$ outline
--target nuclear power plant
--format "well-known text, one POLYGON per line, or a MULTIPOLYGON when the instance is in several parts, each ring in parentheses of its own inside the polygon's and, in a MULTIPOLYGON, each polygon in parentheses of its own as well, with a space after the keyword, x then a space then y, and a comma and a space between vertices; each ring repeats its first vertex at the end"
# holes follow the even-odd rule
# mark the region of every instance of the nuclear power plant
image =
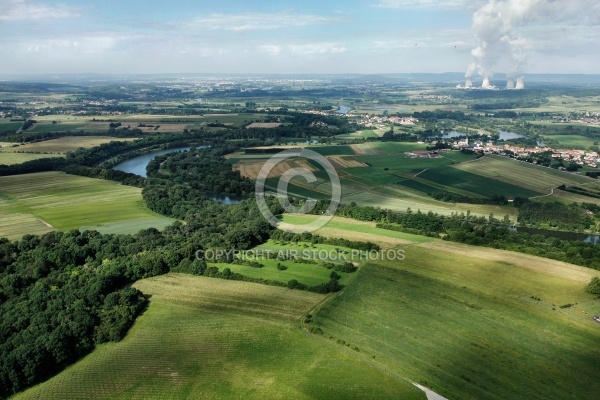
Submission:
MULTIPOLYGON (((464 86, 459 84, 455 87, 458 89, 478 89, 499 90, 500 88, 492 84, 489 76, 484 76, 481 86, 474 86, 472 77, 466 77, 464 86)), ((525 88, 524 83, 524 78, 520 77, 516 79, 512 77, 507 77, 505 89, 508 90, 522 90, 525 88)))

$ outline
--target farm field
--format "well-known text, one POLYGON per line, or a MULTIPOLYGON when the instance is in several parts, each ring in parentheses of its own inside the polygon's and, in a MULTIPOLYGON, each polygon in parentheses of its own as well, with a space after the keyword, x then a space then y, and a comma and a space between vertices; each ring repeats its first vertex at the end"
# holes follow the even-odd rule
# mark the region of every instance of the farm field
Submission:
POLYGON ((525 162, 521 162, 498 156, 485 156, 475 161, 454 166, 453 168, 481 175, 545 194, 549 194, 551 189, 563 184, 570 185, 579 185, 593 182, 592 179, 549 168, 537 166, 525 162))
POLYGON ((559 144, 554 147, 561 147, 576 148, 587 149, 591 146, 596 142, 598 142, 598 139, 579 135, 549 135, 543 137, 548 138, 558 141, 559 144))
POLYGON ((487 177, 460 169, 454 168, 436 168, 431 168, 424 171, 416 177, 408 180, 399 182, 400 185, 408 185, 412 183, 417 183, 422 187, 409 186, 427 193, 435 193, 444 190, 458 193, 473 197, 489 197, 493 195, 503 195, 507 197, 530 197, 542 194, 542 193, 526 189, 522 187, 493 178, 487 177))
POLYGON ((1 120, 0 118, 0 132, 6 131, 17 130, 23 125, 23 122, 11 122, 7 119, 5 120, 1 120))
MULTIPOLYGON (((447 203, 435 200, 426 194, 445 190, 473 197, 484 197, 498 194, 498 187, 508 191, 510 195, 528 197, 548 193, 525 188, 513 183, 495 179, 468 172, 458 171, 448 167, 464 161, 471 161, 475 157, 457 152, 446 152, 441 158, 412 158, 404 155, 404 153, 423 148, 421 143, 370 143, 348 146, 310 146, 311 149, 318 150, 327 156, 337 170, 342 186, 342 202, 347 204, 354 202, 360 205, 374 205, 404 212, 409 207, 414 210, 430 211, 446 215, 456 212, 471 212, 477 215, 487 216, 491 213, 502 216, 507 215, 512 219, 516 219, 516 210, 509 206, 503 206, 447 203), (448 185, 456 179, 460 180, 457 185, 448 185), (349 153, 349 150, 358 155, 334 155, 349 153)), ((331 186, 327 175, 318 163, 299 162, 292 160, 284 162, 291 167, 304 167, 312 170, 318 181, 310 183, 302 178, 292 178, 287 189, 292 193, 302 197, 320 199, 330 199, 331 186)), ((233 155, 228 160, 245 176, 255 180, 265 160, 269 155, 233 155)), ((276 190, 279 181, 278 177, 286 168, 274 168, 266 182, 268 188, 276 190)))
POLYGON ((130 141, 137 140, 134 138, 118 138, 107 136, 67 136, 61 138, 26 144, 11 149, 11 151, 20 151, 44 153, 57 153, 64 154, 70 151, 74 151, 80 148, 90 148, 114 141, 130 141))
POLYGON ((3 217, 0 223, 0 237, 10 233, 14 239, 30 232, 24 224, 21 230, 15 228, 14 224, 9 223, 16 213, 21 218, 36 218, 42 221, 45 225, 60 230, 78 229, 84 226, 107 225, 118 222, 141 221, 151 219, 161 226, 173 220, 155 214, 143 208, 141 204, 141 189, 122 185, 110 181, 70 175, 58 172, 40 173, 0 177, 0 212, 3 217))
MULTIPOLYGON (((324 340, 359 347, 362 355, 373 359, 389 370, 423 385, 450 399, 509 398, 513 399, 590 398, 600 389, 600 383, 593 372, 600 358, 600 351, 596 345, 600 337, 600 328, 590 317, 600 311, 600 300, 585 292, 585 286, 598 271, 555 261, 512 252, 433 240, 424 244, 395 244, 405 252, 405 261, 370 261, 360 268, 351 285, 316 312, 312 326, 322 328, 324 340), (559 308, 566 304, 576 304, 569 308, 559 308)), ((339 228, 336 236, 354 239, 360 222, 354 227, 349 219, 344 230, 339 228)), ((377 243, 390 245, 387 239, 383 238, 377 243)))
POLYGON ((424 394, 404 380, 361 358, 356 351, 343 346, 331 346, 300 329, 299 323, 308 311, 326 297, 309 292, 249 283, 179 274, 169 274, 136 282, 133 286, 151 296, 149 308, 136 322, 123 341, 100 346, 91 354, 53 378, 18 395, 14 399, 42 398, 47 399, 80 398, 142 399, 155 398, 237 398, 254 399, 277 398, 309 399, 316 398, 426 399, 424 394))
POLYGON ((23 163, 28 161, 35 160, 43 158, 61 157, 61 154, 23 153, 14 153, 11 147, 11 150, 0 150, 0 164, 11 165, 23 163))

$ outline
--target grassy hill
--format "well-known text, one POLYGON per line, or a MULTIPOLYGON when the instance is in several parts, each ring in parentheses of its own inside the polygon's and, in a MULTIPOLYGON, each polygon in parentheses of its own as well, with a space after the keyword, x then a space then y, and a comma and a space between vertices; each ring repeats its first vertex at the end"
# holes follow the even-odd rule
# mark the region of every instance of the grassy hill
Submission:
POLYGON ((323 295, 249 283, 177 274, 169 274, 137 282, 134 286, 152 297, 149 308, 136 322, 129 334, 122 342, 103 345, 87 357, 50 380, 18 395, 15 399, 116 398, 139 399, 172 398, 242 398, 246 399, 285 398, 301 399, 324 398, 425 399, 425 395, 406 381, 357 356, 355 351, 318 340, 299 327, 299 321, 316 305, 324 299, 323 295))

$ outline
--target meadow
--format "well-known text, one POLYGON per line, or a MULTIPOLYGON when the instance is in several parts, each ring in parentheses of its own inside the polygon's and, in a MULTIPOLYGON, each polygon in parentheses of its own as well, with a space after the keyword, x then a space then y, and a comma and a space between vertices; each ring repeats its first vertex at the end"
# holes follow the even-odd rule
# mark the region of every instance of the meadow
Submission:
MULTIPOLYGON (((239 259, 258 262, 264 266, 260 268, 243 265, 226 263, 210 262, 206 265, 216 267, 221 271, 228 267, 232 272, 237 273, 253 278, 277 281, 284 284, 293 279, 310 287, 329 281, 332 270, 321 266, 323 262, 339 265, 343 263, 343 257, 350 257, 350 249, 344 247, 322 244, 315 244, 303 242, 295 243, 283 243, 271 240, 253 249, 255 255, 247 254, 238 257, 239 259), (275 256, 280 254, 284 257, 291 256, 297 257, 297 260, 287 259, 267 258, 265 254, 269 252, 275 256), (325 260, 319 259, 319 255, 332 256, 325 260), (288 269, 282 270, 277 268, 279 263, 288 269)), ((338 272, 339 283, 344 285, 351 280, 353 273, 338 272)))
POLYGON ((316 398, 425 399, 425 395, 406 381, 357 356, 357 351, 317 340, 300 328, 300 324, 311 309, 325 299, 324 295, 250 283, 178 274, 169 274, 136 282, 133 286, 151 296, 149 308, 138 320, 123 341, 100 346, 91 354, 53 378, 18 395, 14 399, 109 398, 113 399, 186 398, 242 398, 249 399, 282 398, 307 399, 316 398))
MULTIPOLYGON (((19 238, 24 234, 39 233, 30 231, 25 224, 20 230, 13 222, 16 215, 29 221, 39 220, 38 226, 43 230, 50 228, 61 230, 78 229, 85 226, 109 226, 114 223, 121 223, 150 220, 162 227, 173 220, 158 215, 145 209, 142 204, 141 189, 122 185, 109 181, 65 174, 57 171, 40 173, 0 177, 0 212, 3 217, 0 223, 0 237, 10 235, 11 238, 19 238)), ((118 228, 119 233, 135 233, 144 226, 132 224, 129 231, 119 224, 118 228)))
MULTIPOLYGON (((585 285, 599 272, 586 268, 518 253, 446 242, 437 239, 422 243, 395 244, 406 254, 403 261, 372 260, 361 267, 351 285, 314 313, 313 328, 321 329, 323 340, 359 348, 362 356, 372 359, 387 369, 430 388, 449 399, 508 398, 514 399, 577 398, 591 398, 600 388, 595 372, 600 358, 600 350, 596 345, 600 337, 600 326, 590 318, 600 312, 600 300, 585 291, 585 285)), ((356 238, 360 223, 353 226, 353 220, 345 220, 345 227, 337 228, 336 237, 356 238)), ((383 236, 378 244, 391 245, 383 236)), ((322 234, 329 229, 328 225, 316 232, 322 234)))

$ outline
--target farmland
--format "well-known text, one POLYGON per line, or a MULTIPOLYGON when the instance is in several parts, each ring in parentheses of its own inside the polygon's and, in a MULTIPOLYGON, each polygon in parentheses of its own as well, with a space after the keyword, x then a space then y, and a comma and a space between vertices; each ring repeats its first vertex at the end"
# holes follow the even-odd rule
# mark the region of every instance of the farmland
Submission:
POLYGON ((594 145, 598 142, 597 138, 588 137, 579 135, 554 135, 550 136, 545 136, 558 142, 557 147, 588 149, 590 146, 594 145))
POLYGON ((556 187, 562 184, 570 185, 590 183, 594 181, 588 178, 552 169, 536 166, 528 163, 515 161, 504 157, 496 156, 487 156, 474 162, 461 164, 454 167, 455 169, 470 172, 535 191, 548 194, 552 188, 556 187))
MULTIPOLYGON (((600 204, 600 180, 583 176, 596 170, 591 159, 577 174, 514 160, 543 140, 552 148, 596 146, 600 136, 599 76, 580 77, 578 85, 552 84, 547 76, 527 77, 527 90, 455 90, 464 74, 446 74, 426 83, 434 74, 286 76, 216 74, 204 77, 183 74, 75 77, 57 76, 53 84, 0 81, 0 164, 15 164, 43 157, 59 157, 83 147, 76 157, 2 168, 3 173, 39 172, 0 178, 0 397, 57 399, 70 398, 249 398, 329 398, 426 399, 411 383, 419 383, 450 399, 496 399, 597 398, 600 327, 591 317, 600 314, 600 299, 589 281, 598 274, 598 245, 528 234, 524 226, 570 230, 592 240, 600 212, 594 205, 540 205, 552 201, 600 204), (272 230, 253 200, 227 205, 204 197, 251 197, 255 185, 230 170, 253 181, 276 149, 307 148, 327 158, 334 167, 342 186, 340 215, 351 215, 369 222, 336 216, 311 235, 293 236, 272 230), (208 150, 168 156, 151 164, 146 180, 103 169, 147 150, 201 145, 208 150), (469 133, 469 146, 449 140, 434 139, 447 132, 469 133), (111 140, 145 140, 138 146, 99 146, 111 140), (477 139, 507 157, 483 155, 477 139), (74 229, 83 231, 39 237, 22 235, 74 229), (209 257, 206 252, 217 248, 237 257, 209 257), (520 137, 503 142, 495 136, 502 130, 520 137), (67 171, 115 180, 101 180, 51 171, 67 171), (515 223, 521 232, 512 233, 507 226, 515 223)), ((301 159, 298 152, 272 169, 265 182, 270 194, 298 169, 311 171, 317 182, 297 176, 290 179, 287 200, 300 205, 308 198, 330 200, 333 188, 325 168, 314 160, 301 159)), ((282 224, 305 225, 319 216, 283 213, 282 224)), ((533 158, 546 165, 576 167, 547 152, 533 158)), ((275 198, 267 196, 272 212, 281 214, 275 198)), ((282 54, 298 53, 294 47, 282 47, 282 54)))
MULTIPOLYGON (((0 226, 0 235, 16 238, 28 233, 41 233, 48 230, 48 227, 60 230, 78 229, 84 226, 106 225, 128 221, 142 221, 152 219, 161 226, 172 220, 157 215, 143 208, 141 204, 141 189, 121 185, 113 182, 70 175, 57 172, 47 172, 23 175, 0 177, 0 212, 3 216, 0 226), (15 218, 28 222, 19 229, 15 222, 15 218), (35 221, 42 221, 34 224, 40 229, 31 232, 28 226, 35 221)), ((137 225, 133 224, 129 229, 135 229, 137 225)), ((130 230, 126 233, 134 233, 138 230, 130 230)), ((123 232, 123 226, 118 230, 123 232)))
MULTIPOLYGON (((590 316, 600 308, 600 301, 583 290, 596 271, 542 258, 493 249, 477 249, 470 246, 434 240, 426 243, 398 245, 405 251, 405 261, 372 261, 364 265, 351 285, 325 305, 316 315, 314 324, 323 330, 323 336, 333 343, 343 342, 361 349, 361 354, 372 357, 388 369, 422 384, 449 398, 551 398, 585 398, 600 388, 593 372, 600 354, 595 344, 600 336, 600 331, 590 316), (565 304, 576 304, 569 308, 559 308, 565 304), (563 361, 558 364, 554 362, 558 357, 563 361)), ((344 229, 338 229, 335 236, 355 239, 360 223, 352 227, 352 221, 346 220, 344 229)), ((383 236, 380 245, 390 245, 383 236)))
POLYGON ((40 398, 50 399, 75 398, 209 398, 240 397, 258 399, 279 397, 305 399, 314 397, 424 399, 424 394, 402 379, 357 356, 357 351, 316 340, 298 327, 299 322, 308 311, 324 299, 323 295, 249 283, 176 274, 169 274, 136 282, 135 287, 152 296, 149 308, 136 322, 126 338, 121 342, 102 345, 87 357, 53 378, 15 397, 19 399, 40 398))
MULTIPOLYGON (((100 346, 93 353, 55 377, 15 397, 22 398, 95 397, 100 394, 113 398, 202 397, 234 397, 243 392, 246 398, 272 397, 275 393, 295 398, 326 395, 331 390, 341 397, 422 398, 408 387, 404 378, 424 385, 450 399, 501 398, 586 398, 600 388, 594 372, 600 353, 596 346, 600 331, 590 317, 600 306, 600 301, 583 290, 596 271, 542 258, 493 249, 484 249, 432 239, 425 241, 385 236, 384 231, 361 222, 337 218, 317 233, 335 229, 335 236, 353 239, 365 235, 387 248, 404 250, 404 261, 371 260, 363 263, 342 293, 328 298, 308 292, 241 282, 173 274, 138 281, 134 286, 152 296, 150 306, 123 341, 100 346), (311 309, 312 322, 301 322, 311 309), (314 330, 315 334, 304 333, 298 325, 314 330)), ((272 242, 265 245, 269 249, 305 249, 304 245, 272 242)), ((284 216, 287 222, 298 222, 308 216, 284 216)))
POLYGON ((11 165, 24 163, 25 162, 42 158, 61 157, 61 154, 54 154, 32 153, 17 153, 10 151, 0 151, 0 164, 11 165))
POLYGON ((33 153, 47 153, 64 154, 70 151, 74 151, 80 148, 87 148, 99 146, 99 145, 113 141, 129 141, 136 140, 133 138, 118 138, 107 136, 67 136, 61 138, 26 144, 11 148, 11 151, 15 151, 33 153))
MULTIPOLYGON (((366 143, 349 146, 311 146, 307 148, 326 155, 336 169, 342 185, 342 202, 347 203, 355 202, 360 205, 369 205, 376 204, 382 207, 402 211, 409 208, 445 214, 470 211, 478 215, 507 215, 511 218, 515 218, 516 212, 513 207, 491 205, 446 203, 432 199, 428 194, 444 190, 476 198, 483 198, 502 193, 508 196, 519 196, 530 197, 544 194, 548 192, 535 190, 510 182, 448 167, 466 164, 474 159, 474 155, 466 155, 459 152, 447 152, 440 158, 416 158, 408 156, 404 153, 425 148, 421 143, 393 143, 366 143)), ((310 183, 302 178, 291 179, 288 190, 298 196, 325 199, 331 194, 331 187, 328 176, 318 163, 312 162, 308 166, 304 160, 292 159, 279 164, 273 169, 266 182, 267 187, 276 188, 279 181, 276 177, 289 168, 284 166, 305 167, 316 175, 317 181, 310 183)), ((268 157, 264 155, 244 155, 238 154, 228 159, 243 175, 255 179, 263 164, 268 157)))

